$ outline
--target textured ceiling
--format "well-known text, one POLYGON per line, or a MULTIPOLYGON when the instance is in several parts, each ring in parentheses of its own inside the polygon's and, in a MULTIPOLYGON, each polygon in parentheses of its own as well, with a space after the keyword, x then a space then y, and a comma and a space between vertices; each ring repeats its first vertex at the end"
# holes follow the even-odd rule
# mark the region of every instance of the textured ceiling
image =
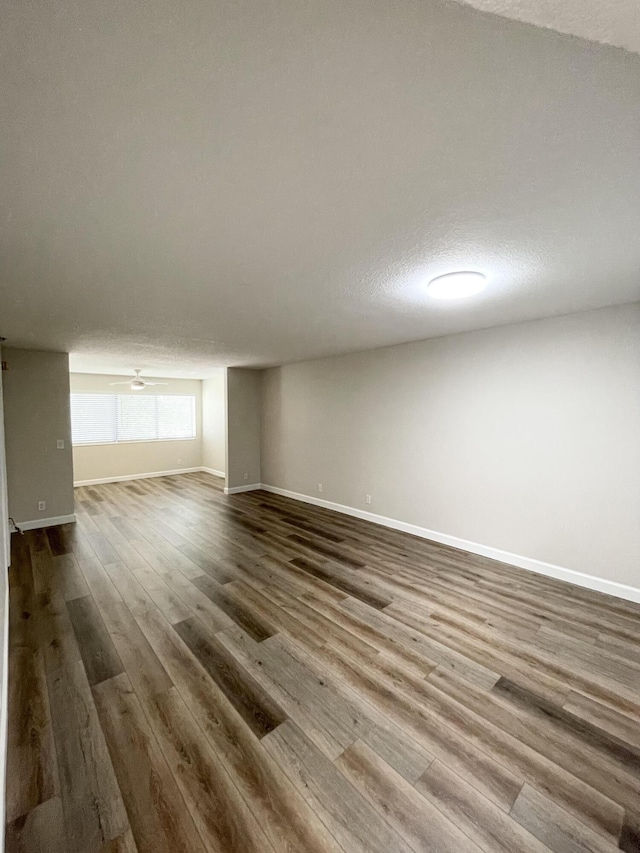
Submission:
POLYGON ((458 0, 480 10, 536 25, 597 42, 617 46, 640 54, 640 0, 458 0))
POLYGON ((112 0, 59 0, 54 3, 13 3, 4 14, 1 63, 0 330, 10 345, 71 351, 75 369, 118 371, 140 366, 149 374, 205 376, 212 365, 264 365, 390 344, 640 299, 640 57, 454 4, 427 0, 213 0, 116 2, 112 0), (427 279, 454 269, 478 269, 488 276, 486 293, 467 302, 435 303, 423 295, 427 279))

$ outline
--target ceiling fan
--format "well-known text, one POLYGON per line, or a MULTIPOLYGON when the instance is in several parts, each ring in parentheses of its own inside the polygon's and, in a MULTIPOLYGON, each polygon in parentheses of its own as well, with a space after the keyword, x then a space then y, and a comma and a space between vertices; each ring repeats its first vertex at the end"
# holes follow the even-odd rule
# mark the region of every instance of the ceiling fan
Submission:
POLYGON ((120 382, 109 383, 112 385, 130 385, 131 391, 136 391, 141 390, 148 386, 163 385, 168 385, 168 383, 147 381, 140 377, 141 370, 137 369, 134 370, 135 376, 133 379, 120 382))

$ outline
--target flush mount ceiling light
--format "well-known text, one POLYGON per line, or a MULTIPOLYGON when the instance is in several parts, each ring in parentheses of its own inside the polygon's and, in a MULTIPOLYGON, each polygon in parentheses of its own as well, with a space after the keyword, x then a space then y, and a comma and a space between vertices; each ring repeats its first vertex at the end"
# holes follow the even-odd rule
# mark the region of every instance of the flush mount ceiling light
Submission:
POLYGON ((455 272, 442 275, 434 279, 428 284, 427 291, 430 296, 437 299, 457 299, 471 296, 480 292, 484 289, 486 282, 485 277, 482 273, 476 272, 465 271, 461 272, 455 272))

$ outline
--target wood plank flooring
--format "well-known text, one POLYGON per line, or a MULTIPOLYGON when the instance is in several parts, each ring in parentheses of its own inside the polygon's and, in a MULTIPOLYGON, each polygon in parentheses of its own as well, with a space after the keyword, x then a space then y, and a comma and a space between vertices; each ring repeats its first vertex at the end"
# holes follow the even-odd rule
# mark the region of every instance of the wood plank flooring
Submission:
POLYGON ((9 853, 161 853, 216 851, 223 853, 415 853, 640 852, 640 607, 446 547, 259 491, 226 497, 218 478, 192 474, 76 489, 77 523, 14 536, 10 586, 10 660, 7 846, 9 853))

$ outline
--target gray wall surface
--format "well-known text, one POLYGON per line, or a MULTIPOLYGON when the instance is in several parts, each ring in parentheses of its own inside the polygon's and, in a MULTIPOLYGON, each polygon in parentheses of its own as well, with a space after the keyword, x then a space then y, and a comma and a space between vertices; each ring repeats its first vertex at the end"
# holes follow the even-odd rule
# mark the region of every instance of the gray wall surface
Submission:
POLYGON ((260 435, 261 371, 241 368, 228 368, 226 372, 226 407, 227 427, 226 470, 226 488, 232 488, 254 484, 261 482, 260 435))
POLYGON ((215 376, 202 381, 202 465, 213 470, 224 472, 226 463, 225 456, 226 429, 225 400, 225 369, 220 369, 215 376))
POLYGON ((9 365, 3 376, 5 433, 9 514, 18 523, 68 515, 74 513, 73 470, 70 421, 70 398, 68 354, 7 348, 3 350, 3 357, 9 365), (38 510, 38 501, 46 501, 46 510, 38 510), (57 439, 64 440, 64 449, 57 449, 57 439))
POLYGON ((368 511, 485 545, 640 588, 640 302, 614 307, 269 369, 263 376, 262 423, 262 481, 267 484, 368 511))

